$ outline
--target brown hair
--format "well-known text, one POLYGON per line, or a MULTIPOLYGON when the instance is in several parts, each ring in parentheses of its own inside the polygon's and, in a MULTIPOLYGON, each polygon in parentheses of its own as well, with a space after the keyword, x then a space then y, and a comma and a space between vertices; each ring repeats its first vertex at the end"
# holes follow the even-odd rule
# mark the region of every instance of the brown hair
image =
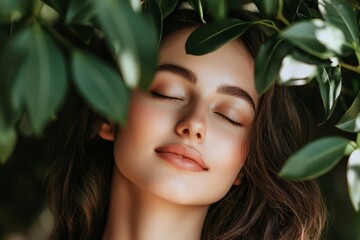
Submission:
MULTIPOLYGON (((202 239, 207 240, 260 239, 297 239, 308 240, 319 239, 325 223, 325 209, 320 191, 316 181, 291 182, 279 177, 278 173, 287 158, 297 149, 309 140, 309 125, 311 118, 306 109, 296 98, 290 88, 274 85, 260 99, 259 108, 251 131, 249 143, 249 154, 243 169, 245 175, 241 185, 232 187, 225 197, 211 206, 208 212, 202 234, 202 239)), ((54 214, 55 222, 52 239, 100 239, 103 232, 108 204, 113 164, 113 144, 102 140, 97 135, 100 125, 104 120, 96 114, 77 97, 79 104, 72 113, 64 115, 69 117, 68 124, 61 132, 68 131, 67 140, 62 145, 49 178, 50 203, 54 214)), ((164 37, 182 28, 201 24, 196 13, 189 10, 183 10, 171 15, 165 22, 163 33, 164 37)), ((241 39, 254 57, 265 38, 264 31, 254 26, 241 39)), ((71 105, 75 104, 72 98, 71 105)))

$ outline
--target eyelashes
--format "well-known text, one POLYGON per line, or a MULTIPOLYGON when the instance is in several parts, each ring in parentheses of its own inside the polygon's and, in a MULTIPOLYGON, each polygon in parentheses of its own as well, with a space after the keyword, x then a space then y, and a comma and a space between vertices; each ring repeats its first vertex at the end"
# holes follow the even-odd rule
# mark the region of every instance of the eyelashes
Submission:
POLYGON ((171 101, 183 101, 183 99, 175 97, 173 97, 165 95, 152 91, 151 92, 151 96, 156 99, 171 101))
POLYGON ((242 124, 237 122, 233 120, 218 112, 215 112, 216 115, 225 120, 236 127, 242 127, 242 124))
MULTIPOLYGON (((181 98, 164 95, 154 91, 149 92, 151 93, 152 98, 162 100, 164 100, 172 102, 184 101, 185 100, 181 98)), ((237 127, 241 127, 244 126, 240 123, 233 120, 229 118, 223 114, 219 112, 214 112, 217 116, 234 126, 237 127)))

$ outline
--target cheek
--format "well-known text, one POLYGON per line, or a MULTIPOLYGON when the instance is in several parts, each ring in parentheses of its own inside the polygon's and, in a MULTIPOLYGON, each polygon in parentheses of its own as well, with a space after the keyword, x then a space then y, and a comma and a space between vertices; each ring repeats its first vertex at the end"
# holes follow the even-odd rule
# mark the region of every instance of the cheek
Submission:
POLYGON ((114 152, 115 163, 119 171, 125 176, 133 182, 138 183, 144 182, 151 177, 146 175, 150 174, 146 171, 146 158, 149 152, 151 141, 150 137, 155 129, 147 127, 152 124, 154 114, 140 101, 136 100, 131 103, 127 120, 127 125, 119 127, 118 134, 115 141, 114 152))
MULTIPOLYGON (((215 142, 211 143, 212 146, 216 146, 216 148, 211 148, 213 149, 211 153, 213 163, 214 173, 214 178, 212 184, 213 189, 218 189, 217 194, 216 193, 218 199, 222 198, 230 189, 242 168, 245 162, 248 153, 247 140, 247 131, 240 130, 237 134, 226 134, 222 133, 222 138, 218 137, 215 142)), ((221 133, 218 135, 221 136, 221 133)))
POLYGON ((216 163, 222 163, 220 169, 224 168, 233 169, 231 168, 239 169, 243 164, 248 154, 248 129, 236 129, 232 132, 226 131, 220 131, 214 132, 214 136, 212 137, 213 141, 210 145, 217 147, 213 148, 209 148, 213 150, 212 151, 211 155, 217 156, 216 163))
MULTIPOLYGON (((136 93, 132 100, 129 111, 127 121, 127 125, 120 129, 119 130, 119 136, 129 140, 131 139, 133 144, 137 142, 145 142, 149 139, 154 138, 154 134, 158 133, 159 135, 165 128, 161 126, 165 126, 168 124, 168 120, 165 114, 158 109, 153 106, 154 104, 150 101, 146 97, 136 93)), ((139 147, 135 145, 134 147, 139 147)))
POLYGON ((128 114, 127 125, 119 128, 118 134, 115 143, 114 155, 117 166, 123 174, 127 176, 134 175, 132 178, 136 175, 135 172, 140 172, 142 177, 149 178, 147 168, 151 167, 147 158, 152 155, 156 143, 153 139, 162 139, 167 134, 170 122, 166 113, 162 112, 158 109, 154 108, 154 104, 150 102, 146 97, 139 95, 135 95, 132 100, 128 114))

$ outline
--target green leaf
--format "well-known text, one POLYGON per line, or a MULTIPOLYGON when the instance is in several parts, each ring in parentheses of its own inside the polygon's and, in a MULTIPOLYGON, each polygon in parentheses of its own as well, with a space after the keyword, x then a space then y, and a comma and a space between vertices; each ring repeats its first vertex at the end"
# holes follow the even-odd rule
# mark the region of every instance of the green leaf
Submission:
POLYGON ((313 78, 315 76, 318 74, 318 68, 316 65, 312 64, 305 63, 296 59, 292 55, 288 55, 283 59, 279 75, 279 79, 278 83, 281 84, 289 86, 295 86, 304 85, 310 82, 313 78))
POLYGON ((211 14, 215 19, 224 19, 227 15, 228 7, 227 0, 207 0, 208 7, 211 14))
POLYGON ((204 18, 204 17, 208 12, 209 11, 207 1, 205 0, 188 0, 188 2, 192 7, 193 8, 198 12, 201 19, 203 23, 207 23, 206 22, 204 18))
POLYGON ((343 31, 344 35, 348 42, 352 44, 356 49, 360 49, 360 33, 359 24, 357 20, 357 16, 356 11, 347 1, 343 0, 319 0, 319 9, 322 15, 326 21, 334 25, 343 31))
POLYGON ((151 17, 154 22, 154 24, 156 27, 158 35, 158 46, 160 45, 161 37, 162 39, 163 23, 163 16, 160 7, 157 2, 156 0, 148 0, 147 3, 147 7, 148 13, 151 17))
POLYGON ((41 0, 48 5, 60 14, 60 16, 65 16, 66 14, 67 8, 71 0, 41 0))
POLYGON ((300 3, 304 1, 302 0, 282 0, 283 2, 282 13, 286 19, 287 19, 291 22, 295 21, 295 20, 297 16, 298 11, 300 8, 300 3))
POLYGON ((263 44, 260 48, 255 60, 255 80, 257 92, 260 94, 262 94, 277 80, 283 59, 287 55, 291 52, 293 46, 283 38, 280 38, 279 35, 275 35, 263 44))
POLYGON ((159 5, 164 18, 165 18, 170 14, 173 12, 176 7, 178 3, 178 0, 155 0, 158 2, 158 6, 159 5))
POLYGON ((8 159, 15 148, 17 140, 17 137, 16 132, 14 128, 9 128, 1 129, 1 125, 0 127, 0 164, 3 164, 8 159))
POLYGON ((355 149, 351 154, 348 161, 347 172, 347 177, 348 189, 351 201, 356 211, 360 211, 360 149, 355 149))
POLYGON ((5 162, 9 157, 13 151, 15 147, 16 143, 16 132, 14 126, 15 125, 14 112, 11 107, 9 96, 9 92, 8 88, 5 88, 3 79, 0 79, 0 136, 0 164, 5 162))
POLYGON ((274 18, 277 14, 279 6, 278 1, 279 0, 265 0, 267 1, 261 0, 253 0, 253 1, 259 10, 261 14, 269 18, 274 18))
POLYGON ((26 58, 27 54, 31 48, 31 44, 30 43, 32 39, 32 35, 31 28, 25 28, 12 37, 10 42, 9 40, 6 45, 1 49, 0 62, 0 74, 4 80, 5 78, 7 83, 11 83, 14 76, 14 72, 16 73, 17 70, 22 61, 26 58))
POLYGON ((82 95, 93 108, 110 119, 120 123, 124 123, 126 119, 127 107, 129 100, 127 91, 119 74, 112 68, 97 58, 95 56, 77 51, 75 51, 72 56, 72 64, 73 78, 76 85, 82 95))
POLYGON ((185 45, 186 53, 196 55, 202 55, 213 51, 219 48, 228 42, 237 38, 240 36, 250 27, 251 23, 237 19, 225 19, 223 20, 217 20, 213 21, 208 24, 200 26, 191 33, 187 40, 185 45))
MULTIPOLYGON (((91 41, 99 38, 99 34, 97 31, 97 29, 92 26, 83 25, 77 24, 71 24, 70 28, 72 32, 78 36, 83 42, 87 44, 91 44, 91 41)), ((103 39, 100 40, 103 41, 103 39)))
POLYGON ((0 3, 0 18, 4 18, 6 21, 11 22, 17 21, 22 18, 26 15, 28 11, 30 11, 34 4, 34 0, 1 0, 0 3))
POLYGON ((153 24, 153 21, 148 21, 148 18, 143 15, 137 14, 135 13, 127 1, 109 0, 104 0, 100 1, 95 1, 95 6, 98 12, 98 17, 103 28, 108 35, 109 44, 116 47, 117 51, 116 56, 125 82, 129 87, 133 88, 139 85, 143 89, 147 89, 153 78, 157 62, 157 56, 158 52, 157 47, 158 42, 156 28, 153 24))
POLYGON ((27 59, 29 50, 33 48, 32 41, 32 34, 31 29, 26 28, 13 36, 12 40, 8 42, 0 56, 0 74, 1 78, 0 85, 0 110, 1 108, 0 114, 3 113, 3 123, 7 126, 11 126, 17 121, 21 111, 22 111, 22 108, 24 96, 23 92, 19 93, 14 93, 12 90, 15 84, 15 80, 17 77, 21 64, 27 59))
POLYGON ((318 10, 313 8, 310 8, 311 14, 311 18, 314 19, 322 19, 322 17, 318 10))
POLYGON ((299 19, 304 20, 310 20, 312 18, 312 14, 310 9, 306 2, 302 0, 301 0, 299 4, 299 6, 296 12, 296 16, 297 15, 299 19))
POLYGON ((325 121, 327 121, 335 108, 338 98, 340 95, 342 87, 342 81, 341 68, 339 67, 335 67, 333 68, 323 68, 320 74, 318 75, 317 80, 319 84, 320 92, 322 99, 323 104, 325 111, 325 121))
POLYGON ((27 59, 23 63, 19 70, 17 81, 19 81, 23 84, 25 101, 31 123, 36 134, 40 134, 45 125, 54 113, 60 106, 65 94, 66 88, 66 76, 65 61, 63 55, 54 43, 42 30, 39 25, 35 24, 32 32, 33 42, 27 59))
POLYGON ((334 167, 342 158, 345 154, 345 150, 347 145, 350 141, 347 139, 339 137, 326 137, 328 138, 323 138, 310 143, 305 146, 298 151, 289 158, 283 167, 280 173, 280 176, 290 179, 299 180, 312 179, 326 173, 334 167))
POLYGON ((94 10, 92 6, 92 1, 94 0, 70 0, 69 3, 68 8, 66 14, 65 20, 67 24, 79 24, 88 26, 92 26, 92 22, 95 16, 95 14, 94 10))
POLYGON ((335 64, 338 60, 337 58, 325 59, 318 58, 315 56, 309 54, 295 47, 291 53, 291 54, 294 58, 302 62, 310 64, 316 65, 319 67, 331 67, 332 64, 335 64), (336 62, 334 63, 332 62, 334 61, 336 62))
POLYGON ((282 32, 281 35, 287 39, 296 46, 304 51, 317 57, 323 59, 327 59, 334 56, 335 54, 327 49, 318 39, 319 36, 316 35, 316 32, 325 27, 325 23, 319 20, 315 21, 304 21, 294 24, 282 32))
POLYGON ((350 107, 345 113, 336 125, 336 127, 344 131, 351 132, 360 132, 360 94, 359 92, 357 96, 350 107))
POLYGON ((57 11, 50 6, 42 2, 40 10, 38 10, 40 14, 39 13, 38 19, 40 19, 44 22, 50 25, 52 25, 60 20, 61 17, 57 11))

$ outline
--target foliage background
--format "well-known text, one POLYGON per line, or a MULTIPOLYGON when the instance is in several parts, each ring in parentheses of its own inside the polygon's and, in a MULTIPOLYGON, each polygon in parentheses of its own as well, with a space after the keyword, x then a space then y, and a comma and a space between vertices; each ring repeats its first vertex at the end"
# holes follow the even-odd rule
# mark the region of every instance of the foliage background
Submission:
MULTIPOLYGON (((172 11, 181 1, 176 1, 147 0, 145 10, 141 12, 138 1, 116 0, 93 1, 89 0, 0 0, 0 160, 5 162, 0 168, 0 239, 40 239, 47 236, 51 227, 51 215, 46 207, 43 179, 51 162, 52 134, 57 128, 56 118, 67 111, 62 108, 70 85, 74 86, 91 106, 101 114, 120 123, 124 122, 127 106, 128 90, 136 86, 145 88, 151 80, 156 63, 156 51, 162 19, 172 11), (90 45, 90 41, 104 37, 121 75, 112 67, 90 45), (22 233, 17 236, 10 233, 22 233)), ((188 0, 188 4, 197 10, 202 17, 204 13, 210 13, 215 19, 192 35, 187 44, 187 51, 193 54, 204 54, 241 35, 253 24, 265 25, 274 36, 262 48, 256 61, 256 80, 258 92, 262 92, 280 78, 279 84, 304 86, 295 88, 299 96, 311 110, 319 126, 316 131, 316 138, 335 136, 342 138, 332 138, 319 150, 317 143, 310 143, 307 148, 291 157, 281 174, 292 179, 303 179, 316 177, 326 173, 320 179, 329 209, 328 231, 324 235, 324 239, 360 239, 360 215, 353 210, 360 207, 360 160, 353 157, 352 166, 348 165, 348 156, 360 149, 360 136, 356 142, 360 119, 360 86, 360 18, 359 14, 360 4, 355 0, 253 0, 261 14, 261 19, 255 22, 231 21, 226 18, 227 10, 246 4, 251 1, 213 0, 188 0), (316 33, 326 29, 328 39, 322 39, 316 33), (293 69, 286 78, 280 72, 285 69, 293 69), (285 68, 285 57, 292 57, 292 63, 285 68), (355 178, 348 182, 345 175, 354 172, 355 178), (301 68, 301 76, 296 75, 296 68, 301 68), (348 108, 354 101, 355 107, 348 108)))

